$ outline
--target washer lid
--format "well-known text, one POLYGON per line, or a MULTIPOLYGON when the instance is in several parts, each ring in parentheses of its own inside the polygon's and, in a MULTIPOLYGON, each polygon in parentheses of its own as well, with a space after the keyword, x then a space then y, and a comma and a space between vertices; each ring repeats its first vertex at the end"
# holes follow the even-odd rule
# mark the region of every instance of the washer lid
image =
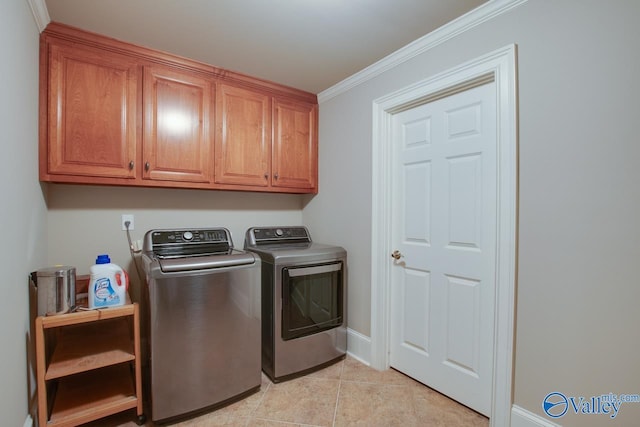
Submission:
POLYGON ((182 257, 162 259, 156 259, 162 272, 166 273, 190 271, 199 271, 208 270, 226 267, 238 266, 254 264, 257 260, 253 254, 241 251, 233 250, 226 254, 207 255, 201 256, 182 257))

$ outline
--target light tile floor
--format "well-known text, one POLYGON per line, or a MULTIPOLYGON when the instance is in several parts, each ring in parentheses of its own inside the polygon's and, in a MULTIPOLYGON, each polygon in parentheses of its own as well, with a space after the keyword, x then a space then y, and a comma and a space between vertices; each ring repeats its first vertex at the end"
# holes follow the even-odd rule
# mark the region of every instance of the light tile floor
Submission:
MULTIPOLYGON (((352 358, 348 358, 320 371, 290 381, 274 384, 264 375, 260 391, 238 402, 198 417, 171 425, 177 427, 241 426, 246 427, 307 427, 326 426, 341 427, 345 426, 388 427, 394 426, 485 427, 490 424, 487 418, 394 370, 377 371, 352 358)), ((124 414, 92 423, 90 427, 136 426, 134 414, 124 414)), ((147 426, 154 425, 148 421, 147 426)))

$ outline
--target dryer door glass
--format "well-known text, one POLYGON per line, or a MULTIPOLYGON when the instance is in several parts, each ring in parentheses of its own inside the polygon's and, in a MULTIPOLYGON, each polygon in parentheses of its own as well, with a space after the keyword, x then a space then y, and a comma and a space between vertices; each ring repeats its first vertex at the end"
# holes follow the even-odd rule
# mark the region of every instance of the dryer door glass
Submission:
POLYGON ((283 305, 282 328, 282 339, 287 340, 312 334, 341 325, 343 321, 343 262, 287 268, 283 268, 283 305))

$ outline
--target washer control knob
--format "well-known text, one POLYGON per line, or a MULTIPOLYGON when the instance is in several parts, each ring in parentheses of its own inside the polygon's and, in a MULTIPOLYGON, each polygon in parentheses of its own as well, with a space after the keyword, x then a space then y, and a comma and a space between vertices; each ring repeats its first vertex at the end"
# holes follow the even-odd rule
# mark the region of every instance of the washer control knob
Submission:
POLYGON ((187 231, 183 233, 183 239, 187 241, 191 241, 193 238, 194 237, 192 232, 188 231, 187 231))
POLYGON ((276 236, 280 237, 283 236, 284 233, 282 229, 276 229, 275 232, 276 236))

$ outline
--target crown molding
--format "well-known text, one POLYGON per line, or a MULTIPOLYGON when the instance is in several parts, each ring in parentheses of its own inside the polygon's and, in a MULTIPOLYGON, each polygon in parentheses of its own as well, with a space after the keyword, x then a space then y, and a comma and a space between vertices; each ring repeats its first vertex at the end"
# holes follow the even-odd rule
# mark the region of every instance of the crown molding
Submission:
POLYGON ((26 0, 29 5, 33 15, 35 21, 40 32, 44 30, 51 20, 44 0, 26 0))
POLYGON ((528 0, 491 0, 486 3, 403 47, 382 59, 318 94, 318 102, 322 103, 355 87, 441 44, 448 40, 525 3, 528 0))
MULTIPOLYGON (((318 94, 318 102, 321 103, 349 90, 409 60, 414 57, 427 51, 448 40, 525 3, 528 0, 491 0, 451 22, 412 42, 373 64, 318 94)), ((46 5, 44 0, 26 0, 29 5, 40 33, 44 30, 51 21, 46 5)))

